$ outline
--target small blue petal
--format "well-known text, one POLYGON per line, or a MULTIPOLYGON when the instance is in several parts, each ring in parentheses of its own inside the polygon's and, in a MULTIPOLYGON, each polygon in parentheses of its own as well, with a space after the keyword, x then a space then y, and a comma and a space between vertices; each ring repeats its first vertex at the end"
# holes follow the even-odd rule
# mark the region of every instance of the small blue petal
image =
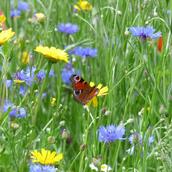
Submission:
POLYGON ((54 166, 50 166, 37 164, 30 164, 29 171, 30 172, 56 172, 56 168, 54 166))
POLYGON ((155 29, 151 26, 148 26, 144 27, 130 27, 129 30, 133 36, 139 37, 143 40, 146 40, 147 38, 156 39, 160 37, 161 36, 161 32, 154 33, 155 31, 155 29))
POLYGON ((26 2, 21 2, 21 0, 18 4, 18 10, 21 11, 28 11, 29 9, 29 4, 26 2))
POLYGON ((123 137, 125 133, 125 129, 123 125, 120 125, 116 127, 115 125, 111 125, 104 127, 105 126, 101 126, 98 131, 98 138, 100 142, 104 142, 107 143, 112 142, 116 140, 122 140, 123 137))
POLYGON ((79 31, 79 29, 77 25, 69 23, 64 24, 63 22, 61 25, 60 23, 57 27, 58 31, 61 32, 68 34, 73 34, 79 31))

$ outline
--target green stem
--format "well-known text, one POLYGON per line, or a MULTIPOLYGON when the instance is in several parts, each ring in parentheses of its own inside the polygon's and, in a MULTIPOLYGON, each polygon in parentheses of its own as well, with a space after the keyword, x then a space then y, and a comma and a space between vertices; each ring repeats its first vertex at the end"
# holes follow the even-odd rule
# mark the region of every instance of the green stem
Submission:
POLYGON ((41 101, 43 93, 44 90, 48 80, 49 76, 49 75, 51 68, 52 63, 50 62, 49 61, 48 66, 46 76, 41 88, 41 89, 37 98, 35 104, 36 107, 34 108, 35 110, 32 117, 32 122, 34 126, 36 123, 38 112, 42 101, 41 101))

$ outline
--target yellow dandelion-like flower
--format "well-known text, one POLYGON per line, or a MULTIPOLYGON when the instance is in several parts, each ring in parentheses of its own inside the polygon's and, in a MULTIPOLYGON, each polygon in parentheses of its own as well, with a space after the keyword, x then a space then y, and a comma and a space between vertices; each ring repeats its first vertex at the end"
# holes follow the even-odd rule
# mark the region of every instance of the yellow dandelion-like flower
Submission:
POLYGON ((14 36, 15 32, 13 32, 11 28, 10 29, 2 31, 1 33, 0 31, 0 45, 4 44, 6 42, 12 37, 14 36))
POLYGON ((30 59, 29 53, 26 51, 25 50, 22 54, 21 60, 23 64, 28 64, 30 59))
POLYGON ((92 10, 93 7, 92 6, 88 1, 84 0, 80 0, 75 6, 74 4, 74 9, 78 11, 84 10, 82 11, 88 11, 92 10))
POLYGON ((35 163, 39 163, 45 165, 53 165, 57 163, 63 159, 63 154, 61 153, 57 154, 55 151, 51 152, 50 150, 43 149, 42 148, 40 152, 36 150, 32 151, 31 154, 32 162, 35 163))
POLYGON ((53 62, 62 61, 68 62, 68 55, 65 51, 60 49, 56 49, 55 47, 49 47, 51 48, 44 46, 37 46, 35 50, 37 52, 42 54, 49 60, 53 62))
MULTIPOLYGON (((98 96, 103 96, 108 94, 108 87, 106 86, 101 85, 103 84, 97 84, 99 85, 95 87, 99 89, 98 95, 97 93, 97 96, 94 97, 93 98, 87 105, 91 105, 89 104, 93 103, 93 106, 96 107, 98 106, 98 102, 97 97, 98 96)), ((96 85, 95 84, 94 82, 90 82, 90 86, 92 87, 96 85)))

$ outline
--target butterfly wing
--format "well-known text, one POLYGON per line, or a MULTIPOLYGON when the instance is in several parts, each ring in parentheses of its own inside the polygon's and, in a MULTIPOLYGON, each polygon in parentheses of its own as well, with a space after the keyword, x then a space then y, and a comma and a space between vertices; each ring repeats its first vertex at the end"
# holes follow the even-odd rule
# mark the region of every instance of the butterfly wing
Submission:
POLYGON ((74 75, 71 77, 72 85, 73 89, 74 89, 73 93, 74 97, 76 100, 84 105, 88 103, 92 98, 98 94, 99 90, 99 89, 94 86, 95 87, 91 87, 84 79, 79 77, 80 76, 74 75))

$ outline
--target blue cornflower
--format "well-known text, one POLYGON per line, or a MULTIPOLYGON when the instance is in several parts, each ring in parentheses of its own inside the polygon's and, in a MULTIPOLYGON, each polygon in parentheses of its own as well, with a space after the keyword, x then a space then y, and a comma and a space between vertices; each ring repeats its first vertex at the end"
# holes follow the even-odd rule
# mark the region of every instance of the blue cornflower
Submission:
POLYGON ((21 11, 28 11, 29 9, 29 4, 27 2, 23 2, 21 0, 18 4, 18 10, 21 11))
POLYGON ((45 165, 35 164, 31 164, 29 168, 29 172, 56 172, 56 168, 53 166, 45 165))
POLYGON ((98 131, 98 138, 100 142, 104 142, 107 143, 112 142, 116 140, 122 140, 122 138, 125 133, 125 129, 123 125, 116 126, 114 125, 110 125, 105 127, 103 126, 101 126, 98 131))
POLYGON ((14 106, 13 103, 8 100, 6 100, 4 104, 3 111, 6 112, 10 109, 8 108, 12 108, 14 106))
POLYGON ((26 70, 22 70, 16 73, 14 77, 14 79, 20 80, 25 82, 27 85, 31 86, 34 80, 34 73, 36 69, 35 67, 30 68, 28 67, 27 66, 26 70))
POLYGON ((10 117, 22 118, 26 117, 27 113, 26 115, 26 112, 24 108, 14 107, 10 110, 12 111, 9 113, 10 117))
POLYGON ((10 15, 13 19, 15 17, 19 17, 21 15, 21 11, 17 9, 13 9, 10 11, 10 15))
POLYGON ((37 75, 38 80, 41 81, 45 78, 46 74, 44 70, 40 70, 37 75))
POLYGON ((150 26, 145 26, 147 27, 130 27, 129 30, 132 34, 134 36, 139 37, 143 40, 146 40, 147 38, 156 39, 160 37, 161 36, 161 32, 156 32, 155 34, 155 30, 154 28, 150 26))
POLYGON ((67 63, 69 64, 66 64, 64 68, 62 70, 61 75, 62 79, 65 84, 70 84, 71 83, 70 78, 75 72, 74 68, 73 68, 71 63, 67 63))
POLYGON ((83 57, 84 58, 89 57, 93 57, 97 56, 97 49, 93 48, 85 47, 87 48, 82 47, 78 46, 80 47, 75 47, 74 49, 69 51, 69 54, 73 54, 77 56, 83 57))
POLYGON ((10 110, 9 113, 10 117, 23 118, 27 116, 27 114, 24 108, 20 107, 16 107, 13 103, 7 100, 8 101, 5 101, 3 109, 3 112, 8 112, 6 111, 10 110))
POLYGON ((60 23, 57 27, 58 31, 61 32, 68 34, 73 34, 79 31, 79 29, 77 25, 69 23, 64 24, 63 22, 61 25, 60 23))

